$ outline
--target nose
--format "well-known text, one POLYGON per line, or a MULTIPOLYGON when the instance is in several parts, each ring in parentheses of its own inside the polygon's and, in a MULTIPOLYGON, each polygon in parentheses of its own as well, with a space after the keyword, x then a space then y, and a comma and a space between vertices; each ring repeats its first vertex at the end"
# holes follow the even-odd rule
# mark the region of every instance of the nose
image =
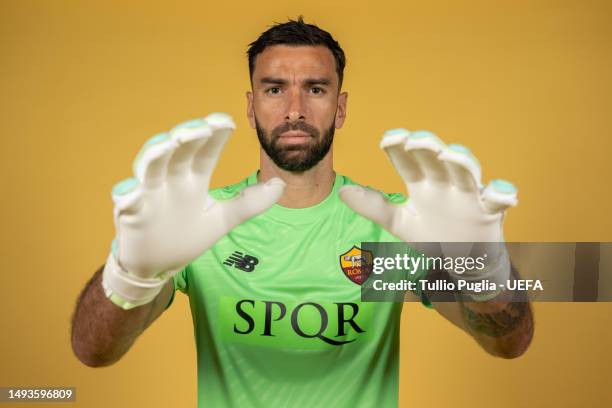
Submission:
POLYGON ((285 120, 291 123, 295 123, 299 121, 305 121, 305 107, 303 102, 301 93, 299 91, 295 91, 290 93, 289 98, 285 120))

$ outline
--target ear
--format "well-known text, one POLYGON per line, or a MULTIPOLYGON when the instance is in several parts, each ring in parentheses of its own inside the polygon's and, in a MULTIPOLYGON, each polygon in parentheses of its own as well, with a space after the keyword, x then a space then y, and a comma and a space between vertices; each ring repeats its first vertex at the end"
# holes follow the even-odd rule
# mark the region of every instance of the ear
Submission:
POLYGON ((343 126, 346 116, 346 112, 348 93, 343 91, 338 97, 338 107, 336 112, 335 121, 335 128, 339 129, 343 126))
POLYGON ((247 102, 247 117, 249 121, 249 123, 252 129, 256 129, 256 124, 255 119, 253 101, 253 94, 250 90, 246 92, 247 102))

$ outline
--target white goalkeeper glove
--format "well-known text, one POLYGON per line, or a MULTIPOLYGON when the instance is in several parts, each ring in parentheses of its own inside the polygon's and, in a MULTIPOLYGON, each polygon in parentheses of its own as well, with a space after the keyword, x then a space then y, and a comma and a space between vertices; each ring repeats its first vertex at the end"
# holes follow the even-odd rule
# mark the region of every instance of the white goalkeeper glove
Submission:
POLYGON ((487 254, 487 268, 477 273, 470 271, 460 275, 461 279, 474 280, 488 279, 496 283, 505 282, 510 273, 509 261, 503 242, 503 217, 506 209, 517 204, 517 189, 510 183, 503 180, 493 180, 485 189, 481 184, 481 169, 477 160, 468 149, 460 145, 446 145, 433 133, 426 131, 408 131, 404 129, 396 129, 385 132, 380 145, 387 153, 394 166, 406 184, 410 199, 404 204, 391 204, 380 193, 356 186, 343 186, 339 193, 348 206, 361 215, 374 221, 390 232, 429 256, 427 243, 440 243, 444 256, 455 257, 465 255, 476 257, 487 254))
POLYGON ((191 261, 200 255, 234 227, 271 207, 282 195, 285 185, 281 179, 277 178, 243 189, 238 197, 225 201, 217 201, 208 194, 210 178, 223 146, 235 128, 232 118, 225 114, 215 113, 204 118, 190 121, 177 126, 169 132, 157 135, 144 144, 134 163, 134 178, 127 179, 114 186, 112 195, 115 206, 114 213, 116 236, 103 273, 103 285, 106 295, 115 304, 126 310, 152 301, 169 279, 191 261))

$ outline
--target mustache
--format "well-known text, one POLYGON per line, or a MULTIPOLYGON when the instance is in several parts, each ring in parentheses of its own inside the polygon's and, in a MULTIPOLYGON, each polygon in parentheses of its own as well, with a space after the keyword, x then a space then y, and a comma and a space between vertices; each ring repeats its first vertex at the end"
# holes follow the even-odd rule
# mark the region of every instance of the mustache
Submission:
POLYGON ((279 139, 280 135, 286 132, 299 130, 308 134, 314 138, 319 138, 319 131, 314 127, 304 122, 298 122, 294 124, 289 123, 285 123, 273 129, 271 133, 272 140, 279 139))

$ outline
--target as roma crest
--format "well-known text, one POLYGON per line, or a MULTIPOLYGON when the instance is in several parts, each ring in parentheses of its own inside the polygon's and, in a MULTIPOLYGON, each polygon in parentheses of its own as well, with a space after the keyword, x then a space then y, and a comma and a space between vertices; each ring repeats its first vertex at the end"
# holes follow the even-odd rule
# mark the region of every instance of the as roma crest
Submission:
POLYGON ((356 284, 361 285, 366 281, 370 274, 372 269, 372 262, 373 256, 371 252, 363 250, 356 246, 353 246, 350 250, 340 255, 339 258, 341 268, 346 277, 356 284))

